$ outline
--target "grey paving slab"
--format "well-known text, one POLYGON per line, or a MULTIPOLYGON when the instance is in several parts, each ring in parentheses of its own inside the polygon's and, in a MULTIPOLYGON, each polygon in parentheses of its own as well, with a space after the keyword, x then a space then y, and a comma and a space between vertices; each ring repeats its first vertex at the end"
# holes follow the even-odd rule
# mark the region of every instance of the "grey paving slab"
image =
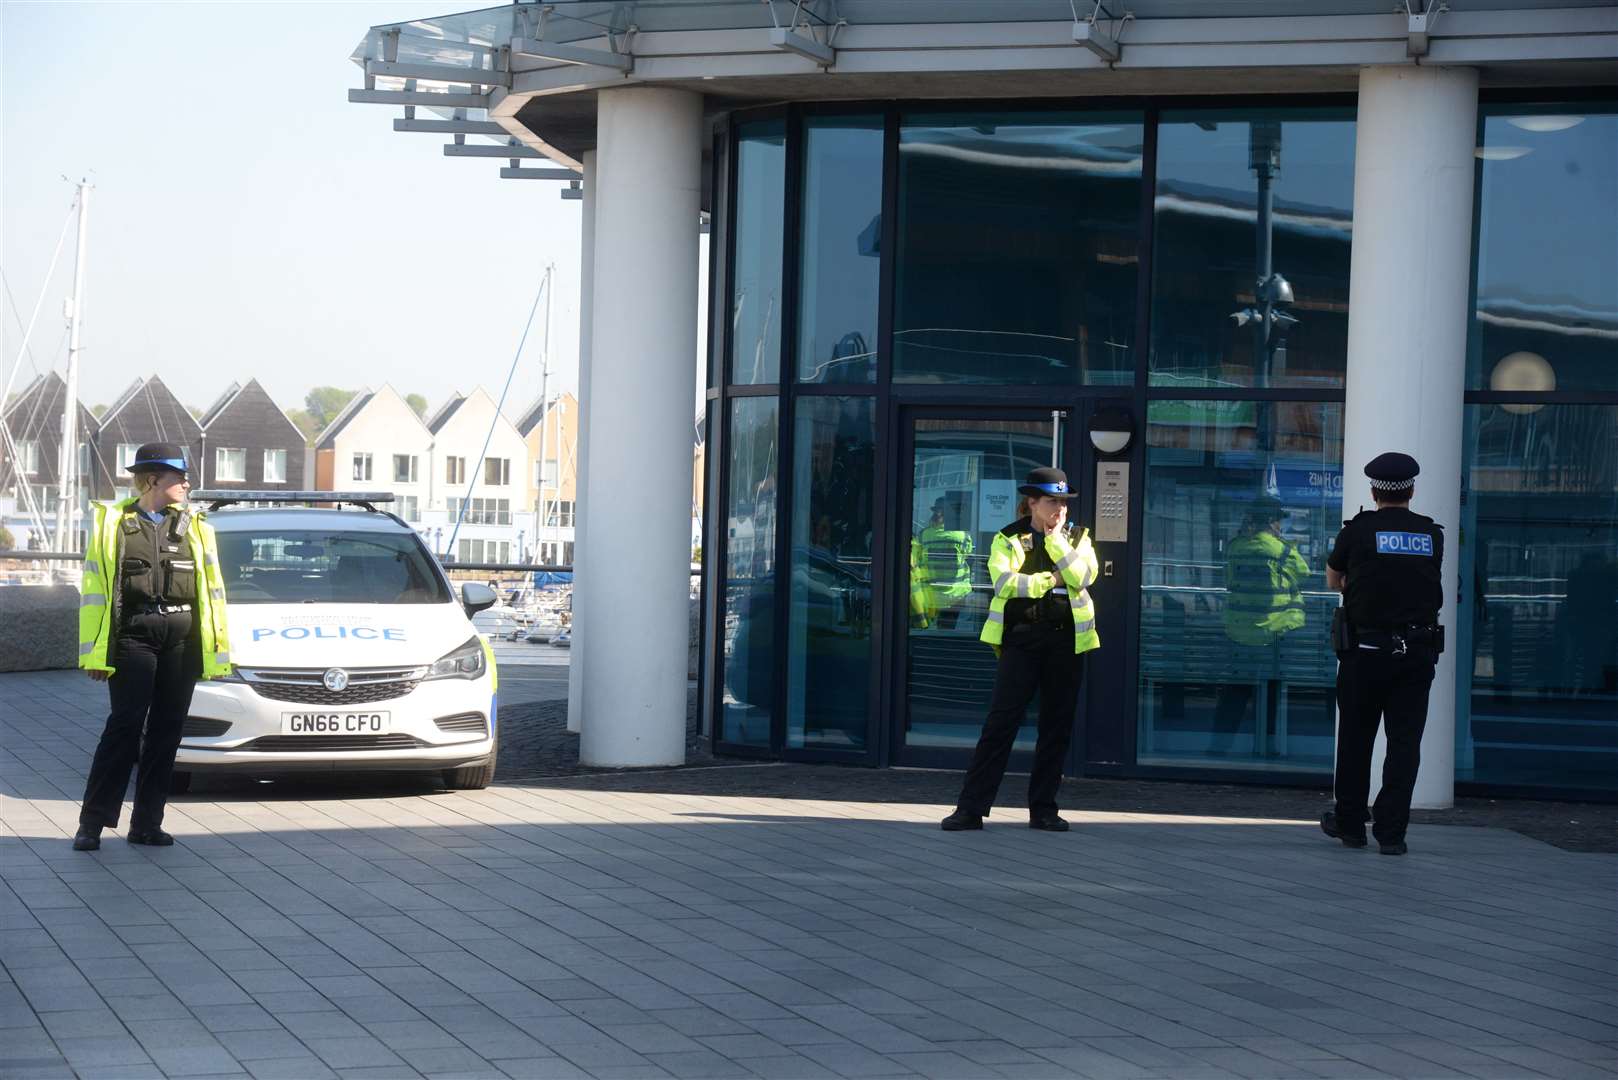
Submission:
POLYGON ((633 791, 532 782, 461 793, 375 776, 282 785, 212 781, 170 805, 176 848, 148 851, 110 842, 94 856, 68 851, 78 792, 105 706, 104 692, 66 673, 0 675, 0 1073, 22 1077, 117 1075, 296 1077, 1099 1077, 1141 1080, 1246 1077, 1611 1077, 1618 1074, 1617 856, 1572 853, 1498 829, 1413 826, 1411 856, 1393 861, 1335 848, 1306 819, 1082 812, 1066 836, 1035 834, 995 816, 982 834, 941 834, 941 805, 862 801, 827 790, 737 794, 688 770, 664 788, 639 777, 633 791))

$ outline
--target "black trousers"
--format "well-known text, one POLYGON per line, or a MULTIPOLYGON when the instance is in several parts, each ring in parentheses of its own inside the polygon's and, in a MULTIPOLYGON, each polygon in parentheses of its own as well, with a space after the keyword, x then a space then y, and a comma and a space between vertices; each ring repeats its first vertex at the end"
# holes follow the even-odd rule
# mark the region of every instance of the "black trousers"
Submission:
POLYGON ((1400 657, 1385 649, 1358 648, 1340 656, 1337 686, 1339 714, 1335 782, 1335 809, 1339 825, 1349 832, 1361 832, 1369 816, 1374 818, 1373 833, 1380 842, 1402 841, 1409 823, 1411 797, 1420 765, 1420 752, 1436 658, 1429 652, 1413 650, 1400 657), (1387 748, 1381 788, 1370 815, 1367 806, 1373 748, 1378 726, 1385 721, 1387 748))
POLYGON ((92 762, 80 815, 82 825, 116 828, 132 768, 137 771, 130 830, 155 830, 161 826, 172 780, 173 767, 184 724, 201 670, 200 644, 193 630, 193 612, 166 614, 152 613, 127 616, 110 651, 115 672, 108 681, 111 710, 92 762))
POLYGON ((1002 646, 990 710, 957 802, 958 807, 986 817, 990 812, 1028 706, 1037 691, 1042 694, 1037 739, 1029 785, 1028 801, 1031 815, 1054 813, 1064 763, 1072 738, 1077 701, 1082 682, 1083 654, 1075 654, 1072 627, 1036 627, 1009 631, 1002 646))

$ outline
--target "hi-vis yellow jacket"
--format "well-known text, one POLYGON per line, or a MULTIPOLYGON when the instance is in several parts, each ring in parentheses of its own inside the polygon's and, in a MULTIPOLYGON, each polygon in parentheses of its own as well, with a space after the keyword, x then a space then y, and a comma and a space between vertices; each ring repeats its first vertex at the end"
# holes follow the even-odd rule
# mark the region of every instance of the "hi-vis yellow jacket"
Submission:
MULTIPOLYGON (((93 503, 93 524, 88 537, 81 590, 79 618, 79 668, 115 672, 109 661, 111 642, 116 638, 121 586, 118 577, 121 521, 134 509, 136 498, 116 503, 93 503)), ((214 531, 200 512, 190 511, 191 523, 186 532, 192 558, 201 573, 196 590, 196 614, 202 649, 202 679, 220 678, 231 673, 224 589, 214 531)))
POLYGON ((1006 602, 1014 598, 1039 599, 1056 586, 1045 574, 1026 575, 1020 572, 1033 543, 1044 542, 1046 552, 1065 586, 1074 621, 1075 653, 1082 653, 1099 647, 1100 641, 1095 626, 1095 608, 1086 588, 1099 576, 1099 564, 1086 528, 1076 527, 1041 538, 1033 532, 1029 520, 1024 518, 994 535, 988 562, 988 569, 994 591, 987 620, 980 635, 980 640, 998 649, 1004 637, 1006 602))

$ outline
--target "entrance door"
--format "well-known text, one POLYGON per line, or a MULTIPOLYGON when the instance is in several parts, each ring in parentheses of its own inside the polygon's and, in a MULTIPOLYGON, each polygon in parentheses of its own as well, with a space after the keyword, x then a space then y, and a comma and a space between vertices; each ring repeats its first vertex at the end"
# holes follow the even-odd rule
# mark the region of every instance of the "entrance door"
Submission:
MULTIPOLYGON (((1054 414, 1050 409, 913 410, 904 414, 900 485, 898 572, 889 577, 902 592, 894 651, 894 722, 889 761, 898 765, 965 768, 987 715, 996 667, 996 655, 978 640, 993 595, 986 563, 994 533, 1017 518, 1017 486, 1031 469, 1054 464, 1064 469, 1079 495, 1070 508, 1071 519, 1090 530, 1102 575, 1090 588, 1103 649, 1088 656, 1068 774, 1077 775, 1087 762, 1111 765, 1125 760, 1132 736, 1134 664, 1130 647, 1131 544, 1117 522, 1130 516, 1116 491, 1099 500, 1096 488, 1105 473, 1085 432, 1096 402, 1080 400, 1054 414), (1112 514, 1110 522, 1098 522, 1097 513, 1112 514)), ((1010 770, 1026 771, 1037 731, 1037 697, 1018 736, 1010 770)))

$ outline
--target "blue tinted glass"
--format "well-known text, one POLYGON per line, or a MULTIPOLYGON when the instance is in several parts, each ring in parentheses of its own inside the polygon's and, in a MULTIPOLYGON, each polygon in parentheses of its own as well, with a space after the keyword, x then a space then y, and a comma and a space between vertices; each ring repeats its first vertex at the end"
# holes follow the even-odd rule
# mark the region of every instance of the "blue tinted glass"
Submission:
POLYGON ((787 664, 787 746, 858 750, 866 745, 868 687, 874 640, 871 635, 871 554, 875 468, 873 400, 868 397, 809 397, 797 401, 794 446, 791 599, 787 664))
POLYGON ((721 741, 768 747, 773 696, 773 627, 777 498, 778 404, 774 397, 742 398, 732 401, 729 440, 729 489, 726 508, 726 574, 722 646, 724 661, 723 711, 720 735, 721 741))
POLYGON ((1159 387, 1342 386, 1346 357, 1355 137, 1351 110, 1165 111, 1159 128, 1154 215, 1151 382, 1159 387))
POLYGON ((1138 114, 977 113, 905 117, 899 149, 899 210, 893 343, 894 379, 909 382, 1039 384, 1130 384, 1133 380, 1143 124, 1138 114))
POLYGON ((1618 452, 1618 405, 1467 405, 1459 576, 1463 585, 1457 619, 1458 655, 1457 779, 1495 783, 1618 790, 1618 452))
POLYGON ((734 242, 734 262, 731 307, 732 332, 731 381, 737 384, 777 383, 780 373, 785 145, 784 121, 770 121, 739 125, 734 242))
POLYGON ((1470 341, 1468 387, 1505 391, 1618 390, 1618 112, 1613 108, 1538 106, 1485 107, 1479 186, 1475 321, 1470 341))
POLYGON ((804 171, 801 244, 801 278, 798 314, 797 373, 801 381, 824 383, 868 383, 875 382, 881 221, 883 121, 880 116, 810 118, 804 122, 804 171))
POLYGON ((1339 596, 1324 586, 1324 564, 1341 522, 1343 405, 1330 403, 1191 401, 1164 400, 1149 404, 1141 602, 1139 763, 1328 772, 1333 764, 1335 658, 1329 646, 1329 625, 1339 596))

